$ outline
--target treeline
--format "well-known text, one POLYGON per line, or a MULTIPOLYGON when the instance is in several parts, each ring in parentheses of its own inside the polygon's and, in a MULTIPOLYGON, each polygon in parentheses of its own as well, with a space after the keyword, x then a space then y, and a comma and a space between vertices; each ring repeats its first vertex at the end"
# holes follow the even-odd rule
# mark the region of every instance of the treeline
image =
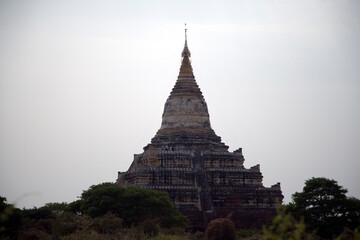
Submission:
POLYGON ((5 198, 1 198, 0 207, 1 218, 0 239, 150 239, 160 234, 160 230, 164 232, 175 231, 184 231, 188 226, 188 219, 179 212, 171 201, 167 193, 148 189, 144 189, 137 187, 132 187, 124 188, 117 184, 111 183, 104 183, 92 186, 87 190, 83 192, 79 200, 69 203, 49 203, 39 208, 25 209, 21 210, 16 208, 12 205, 7 203, 5 198))
POLYGON ((313 178, 306 181, 302 192, 297 192, 292 195, 293 201, 279 209, 277 216, 261 229, 240 229, 236 232, 230 220, 224 219, 218 219, 209 224, 205 233, 190 233, 187 228, 188 220, 179 212, 171 201, 167 193, 135 187, 124 188, 114 183, 104 183, 92 186, 81 194, 80 199, 71 203, 49 203, 40 208, 24 209, 19 209, 7 203, 5 198, 0 197, 0 239, 88 239, 128 239, 175 240, 226 239, 230 240, 241 239, 292 240, 313 239, 360 240, 360 200, 355 198, 346 196, 347 190, 333 180, 325 178, 313 178))

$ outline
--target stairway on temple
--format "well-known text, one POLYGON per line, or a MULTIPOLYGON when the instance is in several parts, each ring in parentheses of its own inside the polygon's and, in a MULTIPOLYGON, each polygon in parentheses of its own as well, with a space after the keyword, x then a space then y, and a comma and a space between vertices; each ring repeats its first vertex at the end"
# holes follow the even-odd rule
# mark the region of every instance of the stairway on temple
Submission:
POLYGON ((197 185, 199 188, 199 193, 198 191, 201 209, 202 210, 207 210, 205 211, 212 210, 213 210, 213 206, 211 197, 210 188, 207 179, 205 171, 197 171, 196 173, 196 177, 197 185))

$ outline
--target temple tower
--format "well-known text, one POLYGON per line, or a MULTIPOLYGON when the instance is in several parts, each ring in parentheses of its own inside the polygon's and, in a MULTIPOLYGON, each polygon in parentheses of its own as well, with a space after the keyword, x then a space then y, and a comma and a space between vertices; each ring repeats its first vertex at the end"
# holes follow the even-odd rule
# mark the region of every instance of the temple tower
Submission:
POLYGON ((185 44, 182 53, 182 62, 177 80, 165 104, 161 126, 155 136, 145 148, 143 153, 134 155, 134 159, 128 171, 118 173, 117 183, 125 187, 130 186, 138 186, 167 192, 180 211, 190 219, 191 227, 197 229, 204 229, 209 221, 214 218, 223 217, 230 217, 237 228, 258 228, 270 218, 276 214, 276 208, 280 206, 283 198, 279 183, 267 188, 262 185, 262 176, 259 165, 246 169, 243 165, 244 159, 241 148, 233 152, 229 152, 227 147, 215 133, 211 126, 207 105, 200 89, 196 82, 190 60, 191 54, 188 47, 185 29, 185 44))

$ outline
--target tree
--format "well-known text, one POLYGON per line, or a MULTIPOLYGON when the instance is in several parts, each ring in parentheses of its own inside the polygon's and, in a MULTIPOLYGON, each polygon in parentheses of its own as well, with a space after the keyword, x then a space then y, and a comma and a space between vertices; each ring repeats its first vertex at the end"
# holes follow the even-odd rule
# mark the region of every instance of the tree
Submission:
POLYGON ((52 219, 66 211, 69 211, 69 207, 67 203, 63 202, 61 203, 48 203, 41 207, 40 208, 34 207, 30 209, 23 209, 22 212, 23 216, 32 219, 52 219))
POLYGON ((360 200, 353 198, 349 198, 346 196, 347 190, 341 186, 339 186, 335 180, 333 180, 321 177, 322 178, 312 178, 306 181, 302 192, 297 192, 292 196, 293 202, 286 206, 287 212, 289 212, 298 219, 304 218, 308 231, 317 231, 319 236, 325 239, 329 239, 339 234, 347 227, 353 230, 360 225, 360 200))
POLYGON ((6 198, 0 196, 0 239, 5 238, 15 238, 19 229, 21 225, 21 218, 20 209, 16 208, 12 204, 8 204, 6 198))
POLYGON ((111 183, 101 183, 103 184, 94 185, 82 193, 80 200, 70 205, 73 209, 79 209, 79 211, 92 217, 97 217, 102 216, 109 212, 115 214, 124 220, 125 225, 138 224, 147 219, 159 218, 164 227, 171 227, 173 226, 186 227, 188 223, 187 218, 180 214, 177 210, 166 192, 157 191, 135 187, 124 188, 117 184, 111 183))
POLYGON ((75 202, 75 204, 69 204, 74 205, 78 207, 80 212, 88 215, 92 217, 97 217, 102 216, 109 212, 117 214, 121 208, 124 193, 125 189, 120 186, 113 183, 101 183, 103 184, 93 185, 87 190, 82 193, 80 200, 75 202))

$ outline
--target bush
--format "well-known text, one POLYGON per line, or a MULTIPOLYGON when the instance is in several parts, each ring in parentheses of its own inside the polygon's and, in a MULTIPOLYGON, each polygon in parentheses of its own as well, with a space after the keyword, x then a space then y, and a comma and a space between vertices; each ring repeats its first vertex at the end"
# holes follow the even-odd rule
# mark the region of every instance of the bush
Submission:
POLYGON ((167 235, 160 233, 160 234, 150 240, 189 240, 189 238, 185 236, 177 235, 167 235))
POLYGON ((195 240, 204 240, 205 238, 205 233, 200 231, 195 232, 192 236, 192 239, 195 240))
POLYGON ((298 222, 290 215, 292 214, 286 214, 284 209, 280 209, 277 216, 274 217, 271 224, 263 229, 264 234, 263 235, 264 239, 267 240, 285 240, 289 239, 294 240, 300 240, 304 238, 305 230, 305 225, 303 221, 298 222))
POLYGON ((141 225, 142 228, 145 235, 150 237, 154 237, 154 236, 158 235, 158 234, 160 230, 160 220, 158 219, 146 219, 141 225))
POLYGON ((72 213, 68 212, 61 213, 63 214, 58 215, 54 221, 52 221, 52 225, 51 228, 53 235, 58 237, 71 234, 75 232, 79 227, 80 223, 79 218, 78 216, 72 213))
POLYGON ((338 240, 360 240, 360 235, 358 229, 356 229, 353 231, 348 228, 347 228, 335 239, 338 240))
POLYGON ((243 239, 241 238, 246 238, 256 236, 254 237, 262 236, 262 234, 263 234, 261 230, 249 229, 242 229, 238 231, 237 230, 236 234, 238 238, 243 239))
POLYGON ((114 214, 110 213, 108 213, 103 216, 104 217, 100 217, 93 219, 93 223, 92 228, 101 234, 114 234, 120 232, 123 228, 123 223, 122 219, 121 219, 114 214))
POLYGON ((206 239, 207 240, 235 240, 236 238, 234 225, 231 220, 222 218, 220 218, 212 221, 208 224, 205 235, 206 239))

